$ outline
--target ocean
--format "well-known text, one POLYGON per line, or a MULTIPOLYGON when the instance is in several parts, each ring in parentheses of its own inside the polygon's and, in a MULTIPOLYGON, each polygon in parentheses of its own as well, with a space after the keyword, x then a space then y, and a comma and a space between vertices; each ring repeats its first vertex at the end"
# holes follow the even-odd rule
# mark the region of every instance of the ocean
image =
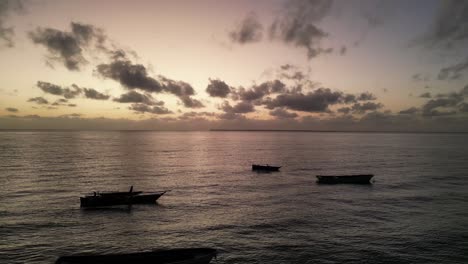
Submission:
POLYGON ((79 253, 110 253, 144 251, 163 248, 198 247, 212 247, 219 250, 215 263, 468 263, 468 134, 367 133, 244 132, 43 131, 2 131, 0 137, 0 263, 53 263, 58 256, 79 253), (135 190, 150 191, 171 190, 159 199, 157 205, 120 206, 97 210, 80 209, 79 197, 92 191, 127 190, 133 185, 135 190), (316 183, 316 174, 351 174, 369 173, 376 174, 371 185, 321 185, 316 183), (283 166, 278 173, 258 173, 250 171, 252 162, 283 166))

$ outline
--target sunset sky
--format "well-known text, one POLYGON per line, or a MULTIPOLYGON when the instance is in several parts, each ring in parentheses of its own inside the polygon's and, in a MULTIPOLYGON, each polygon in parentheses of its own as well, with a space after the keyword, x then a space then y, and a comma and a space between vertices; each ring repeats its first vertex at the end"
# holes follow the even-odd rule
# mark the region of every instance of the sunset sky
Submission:
POLYGON ((0 129, 149 129, 160 130, 269 129, 424 131, 468 131, 468 1, 365 1, 277 0, 255 1, 54 1, 50 0, 24 1, 0 0, 0 129))

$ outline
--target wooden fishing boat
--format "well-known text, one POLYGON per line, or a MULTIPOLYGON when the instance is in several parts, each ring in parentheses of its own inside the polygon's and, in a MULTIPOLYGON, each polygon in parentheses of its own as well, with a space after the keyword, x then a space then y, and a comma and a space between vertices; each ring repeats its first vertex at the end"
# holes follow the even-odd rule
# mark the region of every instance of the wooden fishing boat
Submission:
POLYGON ((181 249, 160 250, 145 252, 132 253, 114 254, 105 254, 101 255, 97 254, 93 255, 79 255, 63 256, 57 259, 56 264, 80 264, 84 263, 95 264, 152 264, 208 264, 217 254, 216 249, 208 248, 179 248, 181 249))
POLYGON ((95 192, 91 195, 87 195, 83 197, 80 197, 80 203, 81 207, 96 207, 118 205, 143 204, 149 204, 154 203, 163 195, 168 191, 152 192, 143 192, 139 191, 135 192, 133 191, 133 187, 132 185, 129 192, 95 192))
POLYGON ((369 184, 371 179, 374 175, 372 174, 360 174, 356 175, 317 175, 318 183, 332 184, 343 183, 365 184, 369 184))
POLYGON ((265 165, 253 164, 252 166, 252 170, 255 171, 280 171, 278 170, 282 167, 280 166, 271 166, 267 164, 265 165))

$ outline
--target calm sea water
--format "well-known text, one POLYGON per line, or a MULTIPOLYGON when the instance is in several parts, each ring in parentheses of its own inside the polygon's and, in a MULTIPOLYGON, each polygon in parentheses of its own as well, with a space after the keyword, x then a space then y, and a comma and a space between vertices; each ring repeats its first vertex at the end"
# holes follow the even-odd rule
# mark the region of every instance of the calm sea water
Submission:
POLYGON ((130 252, 160 248, 187 247, 215 247, 221 252, 216 263, 468 263, 468 134, 313 133, 288 132, 0 132, 0 263, 51 263, 60 255, 82 252, 130 252), (143 205, 96 210, 80 210, 79 196, 97 190, 126 190, 131 186, 142 191, 173 190, 161 198, 158 205, 143 205), (375 182, 371 185, 317 185, 315 174, 375 173, 375 182), (279 173, 256 173, 249 170, 252 162, 284 165, 279 173))

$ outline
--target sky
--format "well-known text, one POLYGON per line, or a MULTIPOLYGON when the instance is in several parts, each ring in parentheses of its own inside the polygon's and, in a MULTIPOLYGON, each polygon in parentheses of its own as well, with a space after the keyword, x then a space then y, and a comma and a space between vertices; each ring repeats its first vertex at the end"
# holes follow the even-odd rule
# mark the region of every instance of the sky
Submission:
POLYGON ((37 0, 0 0, 0 129, 197 130, 222 129, 255 129, 296 130, 468 132, 468 2, 453 0, 423 0, 417 1, 381 0, 282 0, 248 1, 208 0, 142 1, 81 0, 73 1, 37 0))

